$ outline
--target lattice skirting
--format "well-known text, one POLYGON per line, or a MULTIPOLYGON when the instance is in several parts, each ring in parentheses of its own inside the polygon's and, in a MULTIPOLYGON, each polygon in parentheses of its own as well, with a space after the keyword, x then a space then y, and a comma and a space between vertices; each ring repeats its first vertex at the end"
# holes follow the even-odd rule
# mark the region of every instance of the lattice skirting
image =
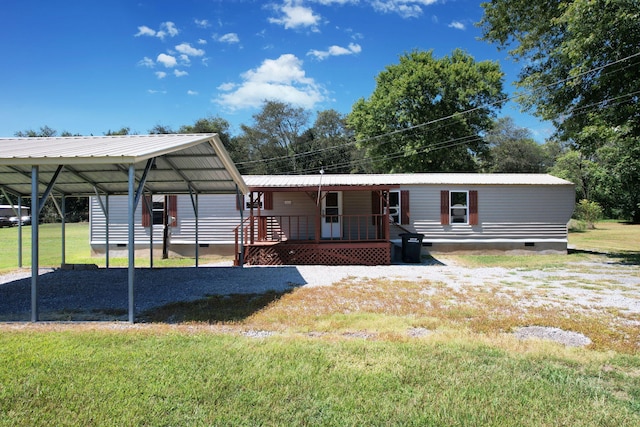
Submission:
POLYGON ((245 262, 250 265, 391 265, 391 243, 381 243, 369 244, 365 247, 356 247, 352 245, 323 244, 311 245, 283 243, 271 246, 247 246, 245 253, 245 262))

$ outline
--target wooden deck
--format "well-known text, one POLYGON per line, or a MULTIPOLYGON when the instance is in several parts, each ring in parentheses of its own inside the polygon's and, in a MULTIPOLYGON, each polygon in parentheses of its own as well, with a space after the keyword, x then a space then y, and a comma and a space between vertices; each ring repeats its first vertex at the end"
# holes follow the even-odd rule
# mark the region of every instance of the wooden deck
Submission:
POLYGON ((391 265, 391 242, 350 242, 346 243, 336 242, 287 242, 266 245, 262 243, 245 246, 244 260, 246 264, 253 265, 391 265))

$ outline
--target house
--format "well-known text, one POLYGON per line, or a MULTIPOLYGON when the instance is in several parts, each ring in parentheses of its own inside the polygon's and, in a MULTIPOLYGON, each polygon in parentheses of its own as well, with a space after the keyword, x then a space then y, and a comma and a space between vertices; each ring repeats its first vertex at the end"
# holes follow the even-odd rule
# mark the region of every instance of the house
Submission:
MULTIPOLYGON (((200 198, 198 227, 188 196, 153 196, 152 203, 143 203, 136 213, 136 241, 148 247, 150 235, 155 246, 166 243, 171 252, 181 255, 193 255, 195 229, 198 228, 198 244, 201 254, 236 254, 237 264, 349 264, 368 265, 391 264, 395 248, 402 246, 402 233, 423 234, 422 251, 431 253, 459 251, 504 251, 567 252, 567 225, 574 208, 575 189, 573 183, 545 174, 490 174, 424 173, 420 174, 288 175, 242 176, 250 192, 241 198, 234 195, 207 195, 200 198)), ((111 203, 110 241, 116 250, 126 222, 118 219, 126 212, 126 203, 117 199, 111 203)), ((104 248, 104 216, 91 200, 91 244, 95 254, 104 248)))

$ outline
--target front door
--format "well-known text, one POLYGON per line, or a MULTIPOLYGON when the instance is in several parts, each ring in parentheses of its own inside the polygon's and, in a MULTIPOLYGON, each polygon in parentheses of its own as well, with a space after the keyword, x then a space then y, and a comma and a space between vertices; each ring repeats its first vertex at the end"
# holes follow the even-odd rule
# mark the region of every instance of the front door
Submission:
POLYGON ((322 199, 322 211, 321 226, 322 238, 342 238, 342 192, 327 192, 322 199))

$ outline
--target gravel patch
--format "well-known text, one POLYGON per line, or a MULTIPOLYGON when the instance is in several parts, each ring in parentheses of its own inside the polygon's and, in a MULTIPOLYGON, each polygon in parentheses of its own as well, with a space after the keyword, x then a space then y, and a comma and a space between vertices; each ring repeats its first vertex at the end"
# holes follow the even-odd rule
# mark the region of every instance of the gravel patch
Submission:
POLYGON ((518 339, 543 339, 557 342, 569 347, 582 347, 591 344, 592 340, 582 334, 551 327, 530 326, 526 327, 520 328, 513 333, 518 339))
MULTIPOLYGON (((557 269, 540 271, 498 268, 467 268, 455 265, 453 261, 446 259, 447 265, 437 262, 380 266, 254 266, 239 268, 224 263, 196 268, 138 268, 135 272, 135 289, 134 298, 136 314, 174 302, 198 300, 210 295, 257 294, 268 291, 285 292, 298 287, 328 286, 346 280, 354 282, 376 279, 418 281, 427 281, 459 290, 487 286, 500 287, 521 306, 544 306, 573 307, 582 310, 610 310, 637 317, 640 312, 640 273, 637 265, 619 265, 586 263, 582 265, 572 265, 570 270, 557 269), (598 286, 589 285, 598 282, 598 286)), ((38 282, 40 318, 47 321, 46 313, 115 313, 119 320, 126 319, 128 304, 128 272, 126 267, 94 270, 41 269, 38 282)), ((31 296, 31 271, 25 270, 0 276, 0 321, 26 320, 30 318, 31 296)), ((426 286, 425 293, 429 293, 430 287, 426 286)))

